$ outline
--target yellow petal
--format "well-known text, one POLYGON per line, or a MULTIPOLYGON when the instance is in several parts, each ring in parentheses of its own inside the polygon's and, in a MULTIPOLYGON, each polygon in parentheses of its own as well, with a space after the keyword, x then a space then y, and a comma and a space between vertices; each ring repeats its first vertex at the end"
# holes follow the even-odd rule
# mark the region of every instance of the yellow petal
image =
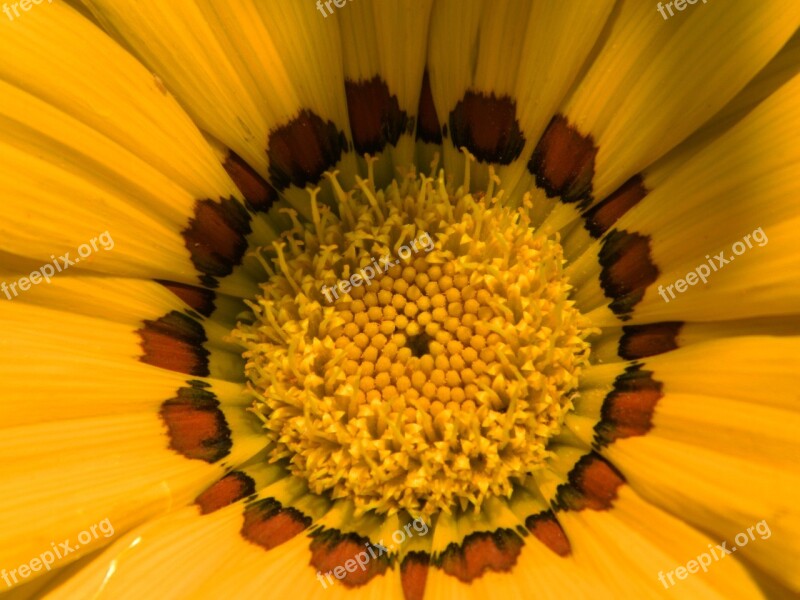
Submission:
POLYGON ((682 518, 673 516, 645 502, 626 484, 619 488, 613 508, 603 511, 584 510, 579 512, 569 511, 559 513, 559 519, 568 534, 577 565, 601 577, 608 594, 602 597, 617 598, 622 597, 655 598, 666 597, 670 594, 690 598, 742 599, 763 597, 736 555, 712 562, 706 573, 687 574, 683 580, 673 575, 674 584, 670 585, 667 573, 708 551, 708 546, 722 541, 704 535, 683 522, 682 518), (663 572, 666 583, 661 583, 658 575, 663 572))
MULTIPOLYGON (((648 435, 620 440, 607 448, 605 453, 625 474, 631 486, 644 498, 674 515, 682 521, 711 532, 715 537, 708 542, 719 543, 727 539, 730 547, 736 536, 763 521, 767 523, 758 527, 765 533, 763 538, 744 543, 741 552, 735 556, 753 563, 771 575, 798 590, 800 585, 794 565, 798 550, 797 541, 800 537, 800 521, 795 508, 799 500, 800 478, 782 468, 732 456, 727 452, 709 450, 698 445, 670 441, 656 435, 648 435)), ((696 551, 685 548, 683 554, 674 557, 677 564, 706 551, 705 544, 695 543, 696 551)), ((716 572, 716 562, 708 573, 716 572)), ((727 556, 725 563, 730 564, 734 562, 727 556)))
POLYGON ((605 197, 631 176, 645 167, 685 138, 735 96, 769 61, 795 32, 800 22, 800 6, 790 0, 754 3, 740 3, 724 8, 706 4, 696 4, 664 21, 652 3, 629 3, 624 5, 603 49, 567 104, 564 111, 569 121, 585 134, 591 134, 598 145, 593 191, 596 198, 605 197))
MULTIPOLYGON (((733 127, 674 171, 614 225, 616 229, 649 237, 650 258, 660 273, 634 311, 634 322, 729 319, 793 312, 800 299, 800 263, 795 259, 796 199, 800 193, 798 170, 800 158, 796 137, 800 131, 800 109, 796 100, 800 91, 800 77, 794 77, 733 127), (694 270, 693 287, 668 289, 694 270), (709 271, 704 285, 700 272, 709 271), (725 301, 736 296, 737 302, 725 301)), ((587 252, 569 266, 570 280, 577 287, 576 300, 581 308, 601 306, 604 297, 599 280, 592 275, 592 265, 603 244, 597 240, 587 252)))
MULTIPOLYGON (((432 1, 426 0, 411 5, 396 0, 380 3, 358 3, 348 4, 334 14, 341 27, 342 53, 352 135, 357 153, 367 150, 358 146, 368 140, 371 155, 378 153, 372 147, 389 142, 388 147, 379 150, 384 154, 374 166, 376 186, 384 187, 397 175, 396 168, 406 168, 413 163, 415 146, 414 129, 413 125, 416 121, 426 56, 426 40, 432 1)), ((366 164, 360 160, 362 174, 366 172, 366 164)))

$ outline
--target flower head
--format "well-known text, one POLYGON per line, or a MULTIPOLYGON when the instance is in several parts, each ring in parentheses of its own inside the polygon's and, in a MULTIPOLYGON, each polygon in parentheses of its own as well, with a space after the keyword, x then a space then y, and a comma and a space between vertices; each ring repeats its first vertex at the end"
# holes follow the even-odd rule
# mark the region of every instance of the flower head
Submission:
POLYGON ((796 468, 800 274, 796 248, 800 115, 800 6, 790 0, 721 4, 454 0, 163 2, 87 0, 9 4, 0 34, 0 382, 1 456, 0 579, 22 597, 74 598, 367 597, 656 597, 673 591, 687 597, 788 597, 797 593, 799 475, 796 468))

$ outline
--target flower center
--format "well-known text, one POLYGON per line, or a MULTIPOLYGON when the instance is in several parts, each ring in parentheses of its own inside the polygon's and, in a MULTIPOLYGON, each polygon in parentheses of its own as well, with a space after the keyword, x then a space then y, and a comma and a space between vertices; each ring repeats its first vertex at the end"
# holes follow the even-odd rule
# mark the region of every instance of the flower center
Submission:
POLYGON ((527 198, 520 208, 504 207, 492 193, 472 195, 463 189, 448 191, 441 173, 437 180, 413 175, 376 193, 370 181, 359 180, 356 190, 344 194, 334 176, 330 176, 339 195, 339 215, 316 203, 316 190, 311 192, 313 222, 303 224, 292 214, 293 226, 278 243, 258 250, 271 275, 252 307, 252 321, 240 324, 233 334, 245 348, 247 375, 255 398, 252 410, 264 421, 271 461, 286 460, 292 473, 305 479, 311 491, 352 500, 359 514, 370 509, 389 514, 403 509, 416 516, 472 506, 477 509, 490 496, 510 496, 516 484, 543 467, 550 456, 548 440, 559 432, 565 415, 572 408, 581 371, 588 363, 590 324, 568 298, 570 288, 562 269, 564 261, 559 240, 533 228, 527 198))

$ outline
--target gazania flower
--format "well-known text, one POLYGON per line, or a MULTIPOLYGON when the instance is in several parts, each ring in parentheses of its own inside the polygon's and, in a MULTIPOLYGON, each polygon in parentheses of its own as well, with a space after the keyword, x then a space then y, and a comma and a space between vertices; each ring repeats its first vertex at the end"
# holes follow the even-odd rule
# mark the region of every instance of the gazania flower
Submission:
POLYGON ((0 576, 11 598, 651 598, 788 598, 800 593, 798 431, 800 265, 796 240, 800 219, 800 5, 791 0, 720 2, 411 0, 175 2, 87 0, 83 4, 27 0, 3 6, 0 27, 0 285, 1 423, 0 576))

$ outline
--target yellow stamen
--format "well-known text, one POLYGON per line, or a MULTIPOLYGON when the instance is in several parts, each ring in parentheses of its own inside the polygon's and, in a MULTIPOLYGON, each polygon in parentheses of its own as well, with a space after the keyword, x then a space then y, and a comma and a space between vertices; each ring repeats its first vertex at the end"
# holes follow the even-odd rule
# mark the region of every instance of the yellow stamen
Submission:
POLYGON ((340 200, 341 217, 316 201, 317 190, 310 190, 313 221, 303 224, 292 214, 293 228, 284 233, 284 240, 259 251, 270 264, 271 278, 263 284, 249 323, 241 323, 233 335, 245 349, 254 410, 263 419, 273 461, 287 458, 291 472, 307 480, 310 490, 352 500, 357 514, 371 509, 389 514, 402 510, 421 516, 470 505, 477 509, 490 497, 510 497, 516 483, 543 467, 552 454, 546 447, 573 406, 579 375, 588 362, 591 323, 570 303, 559 240, 533 228, 529 198, 521 207, 502 206, 493 190, 501 183, 492 171, 488 194, 467 194, 471 156, 467 156, 464 184, 455 194, 447 188, 442 170, 435 179, 412 174, 384 190, 375 191, 371 174, 348 193, 339 187, 335 173, 327 174, 340 200), (374 279, 332 295, 337 281, 381 264, 374 279), (416 240, 417 249, 401 261, 395 252, 416 240), (397 264, 388 268, 379 260, 386 254, 397 264))

